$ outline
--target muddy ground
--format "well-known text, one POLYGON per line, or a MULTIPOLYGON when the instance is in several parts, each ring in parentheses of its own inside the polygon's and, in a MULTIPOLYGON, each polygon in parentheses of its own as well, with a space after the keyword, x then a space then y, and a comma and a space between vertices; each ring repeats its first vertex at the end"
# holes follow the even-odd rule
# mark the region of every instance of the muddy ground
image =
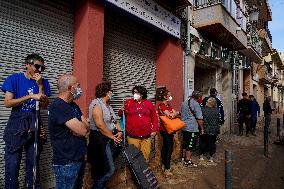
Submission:
POLYGON ((284 189, 284 146, 274 144, 272 143, 278 139, 276 136, 276 119, 275 117, 270 129, 271 130, 269 143, 269 154, 268 158, 263 155, 263 125, 261 119, 258 128, 256 137, 251 135, 248 137, 244 136, 240 137, 236 135, 221 135, 217 144, 216 163, 209 163, 205 157, 205 161, 201 161, 195 156, 195 162, 199 164, 198 168, 192 168, 184 167, 181 162, 175 163, 173 166, 175 178, 171 179, 165 179, 161 171, 157 172, 162 188, 167 189, 173 188, 176 189, 181 189, 185 188, 190 189, 225 189, 225 157, 224 152, 226 149, 232 151, 234 155, 233 168, 233 188, 238 189, 284 189))
MULTIPOLYGON (((174 176, 173 178, 165 178, 162 170, 158 167, 155 171, 162 189, 225 189, 225 150, 230 150, 234 153, 233 170, 233 189, 284 189, 284 146, 274 144, 272 143, 278 139, 276 136, 276 119, 275 115, 270 128, 271 131, 269 141, 269 156, 268 158, 263 155, 263 120, 259 120, 256 136, 239 136, 232 134, 220 135, 217 145, 217 150, 215 158, 215 163, 209 163, 207 158, 203 161, 199 160, 198 156, 194 157, 195 162, 198 163, 198 168, 193 168, 185 167, 182 162, 174 162, 172 165, 174 176)), ((127 181, 123 187, 123 185, 111 187, 112 188, 123 188, 132 189, 136 188, 131 181, 127 181)), ((281 127, 283 127, 282 120, 281 118, 281 127)))

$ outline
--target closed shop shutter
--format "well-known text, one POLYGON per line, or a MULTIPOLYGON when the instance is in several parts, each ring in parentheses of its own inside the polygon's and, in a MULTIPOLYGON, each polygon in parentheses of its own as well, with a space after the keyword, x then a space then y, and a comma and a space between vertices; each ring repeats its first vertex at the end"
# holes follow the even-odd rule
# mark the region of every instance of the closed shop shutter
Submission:
POLYGON ((127 16, 123 16, 122 13, 118 13, 111 10, 106 9, 105 14, 105 28, 104 51, 104 79, 113 82, 114 97, 111 101, 111 105, 116 111, 123 106, 123 100, 130 98, 132 95, 131 90, 136 85, 143 85, 148 91, 148 99, 154 102, 154 98, 156 83, 156 67, 155 63, 157 44, 157 38, 155 33, 145 25, 138 22, 138 21, 129 19, 127 16))
MULTIPOLYGON (((0 0, 0 76, 1 86, 5 78, 13 73, 24 71, 24 58, 29 54, 33 52, 39 53, 45 60, 46 70, 42 77, 49 79, 51 87, 52 93, 51 101, 55 97, 57 92, 56 85, 56 81, 59 75, 68 72, 72 72, 73 52, 73 32, 74 12, 72 3, 66 0, 53 0, 49 1, 29 0, 25 1, 17 0, 10 1, 6 0, 0 0)), ((55 184, 54 175, 52 169, 52 151, 50 145, 49 135, 48 141, 43 150, 40 161, 41 177, 43 188, 52 188, 55 184)), ((3 101, 5 93, 1 92, 0 97, 0 182, 0 188, 4 188, 4 148, 3 133, 10 113, 10 109, 4 107, 3 101)), ((23 155, 22 163, 19 180, 20 180, 20 188, 24 188, 25 173, 23 172, 25 155, 23 155)), ((44 125, 47 129, 47 111, 42 111, 44 125)))

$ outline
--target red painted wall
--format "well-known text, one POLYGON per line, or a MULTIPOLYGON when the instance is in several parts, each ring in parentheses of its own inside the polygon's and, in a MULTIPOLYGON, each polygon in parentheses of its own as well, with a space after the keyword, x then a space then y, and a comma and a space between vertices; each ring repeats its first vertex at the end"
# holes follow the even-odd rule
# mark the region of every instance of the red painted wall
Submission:
POLYGON ((93 98, 95 98, 95 86, 102 81, 103 73, 103 49, 104 27, 104 6, 98 3, 97 0, 82 0, 78 1, 75 9, 74 48, 74 67, 73 74, 78 78, 81 85, 83 92, 83 96, 77 101, 84 115, 87 116, 87 110, 90 103, 93 98))
POLYGON ((157 64, 156 75, 156 80, 157 86, 161 86, 162 85, 167 87, 167 89, 171 91, 173 98, 173 102, 172 100, 171 104, 176 110, 180 110, 181 105, 183 101, 183 52, 182 48, 178 42, 178 41, 171 39, 165 39, 159 47, 157 53, 156 66, 157 64))

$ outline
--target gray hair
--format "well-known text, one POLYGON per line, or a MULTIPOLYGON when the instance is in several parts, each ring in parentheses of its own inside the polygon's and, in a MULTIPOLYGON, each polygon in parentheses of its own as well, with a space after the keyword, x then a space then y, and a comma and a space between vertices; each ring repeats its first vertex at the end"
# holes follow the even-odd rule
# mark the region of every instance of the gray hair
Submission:
POLYGON ((76 77, 71 74, 63 74, 63 75, 59 77, 57 84, 57 87, 59 91, 59 93, 66 92, 64 91, 68 90, 68 87, 73 84, 76 79, 76 77))

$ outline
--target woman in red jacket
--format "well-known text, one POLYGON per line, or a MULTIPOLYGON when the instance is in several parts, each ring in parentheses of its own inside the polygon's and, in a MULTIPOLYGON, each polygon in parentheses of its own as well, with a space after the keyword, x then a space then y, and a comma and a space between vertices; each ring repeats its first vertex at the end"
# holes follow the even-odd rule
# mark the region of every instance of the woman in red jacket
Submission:
MULTIPOLYGON (((165 171, 164 173, 166 178, 172 175, 172 173, 170 169, 170 165, 171 157, 173 150, 173 142, 174 134, 168 134, 162 122, 160 122, 160 133, 163 139, 163 145, 161 150, 161 154, 162 164, 164 165, 165 171)), ((162 101, 158 106, 158 111, 159 115, 165 115, 170 119, 174 118, 179 115, 179 112, 173 109, 171 105, 169 103, 172 99, 171 93, 165 87, 157 90, 156 95, 156 99, 160 101, 162 101)))
POLYGON ((155 108, 151 101, 147 99, 147 89, 142 86, 135 86, 132 90, 133 98, 126 100, 126 101, 122 109, 118 113, 119 116, 121 116, 123 111, 125 112, 126 120, 126 132, 127 136, 128 144, 134 144, 137 148, 141 150, 147 162, 148 162, 150 157, 151 143, 151 137, 156 135, 158 128, 158 119, 155 108))

